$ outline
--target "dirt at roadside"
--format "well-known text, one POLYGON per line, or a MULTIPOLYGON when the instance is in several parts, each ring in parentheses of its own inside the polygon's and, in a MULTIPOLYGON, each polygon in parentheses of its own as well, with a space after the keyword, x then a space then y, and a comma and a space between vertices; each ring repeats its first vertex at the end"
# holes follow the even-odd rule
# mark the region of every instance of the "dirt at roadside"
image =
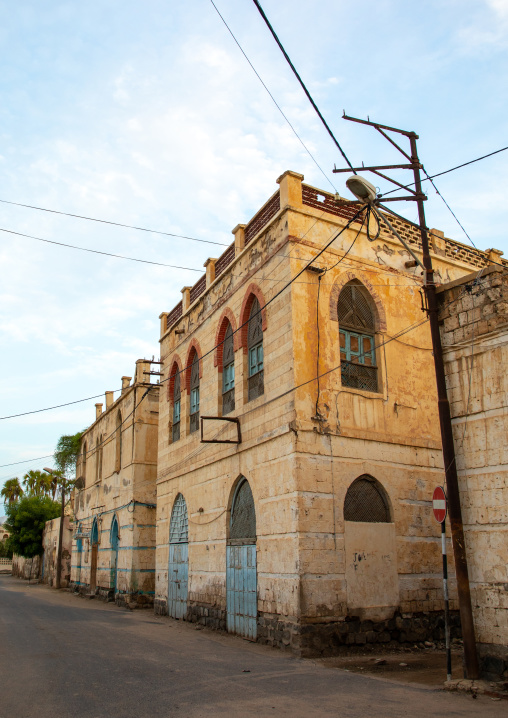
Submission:
MULTIPOLYGON (((412 648, 402 648, 396 651, 386 652, 356 652, 351 654, 317 659, 316 663, 329 668, 338 668, 342 670, 389 679, 404 683, 411 683, 432 688, 442 688, 446 679, 446 653, 444 649, 434 646, 422 647, 416 646, 412 648)), ((463 678, 462 657, 462 647, 456 643, 452 649, 452 678, 457 679, 463 678)))

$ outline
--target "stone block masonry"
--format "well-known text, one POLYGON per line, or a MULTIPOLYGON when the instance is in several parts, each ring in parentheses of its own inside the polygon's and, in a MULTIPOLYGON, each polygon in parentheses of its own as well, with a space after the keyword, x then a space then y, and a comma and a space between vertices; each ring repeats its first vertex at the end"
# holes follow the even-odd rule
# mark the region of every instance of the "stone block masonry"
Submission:
MULTIPOLYGON (((488 679, 508 677, 508 445, 508 374, 508 279, 505 268, 493 264, 479 274, 469 275, 439 289, 445 365, 454 431, 455 447, 476 634, 483 675, 488 679)), ((502 261, 496 252, 495 261, 502 261)))

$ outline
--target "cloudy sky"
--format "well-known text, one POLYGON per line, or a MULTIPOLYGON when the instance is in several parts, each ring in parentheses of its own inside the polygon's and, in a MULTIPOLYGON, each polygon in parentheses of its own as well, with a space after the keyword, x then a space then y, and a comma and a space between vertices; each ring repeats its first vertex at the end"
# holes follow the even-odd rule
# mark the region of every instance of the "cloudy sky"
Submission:
MULTIPOLYGON (((179 302, 181 287, 195 282, 206 258, 221 254, 235 224, 247 221, 276 188, 275 179, 287 168, 303 173, 309 184, 346 193, 342 177, 330 171, 343 162, 274 43, 251 0, 214 0, 242 47, 326 176, 317 168, 256 77, 209 0, 144 0, 90 0, 86 3, 26 0, 15 3, 0 2, 1 91, 0 114, 0 313, 0 416, 52 406, 119 388, 121 375, 132 375, 136 358, 158 355, 159 315, 179 302), (214 245, 115 227, 5 204, 5 200, 184 235, 218 243, 214 245), (192 269, 174 269, 88 254, 8 233, 4 230, 192 269)), ((353 3, 342 0, 263 0, 263 8, 352 162, 389 163, 400 160, 375 131, 340 119, 343 111, 419 132, 419 153, 429 173, 438 172, 508 145, 506 90, 508 83, 508 0, 428 0, 422 3, 386 0, 353 3)), ((478 247, 508 249, 505 226, 508 151, 439 179, 438 186, 478 247)), ((51 455, 60 434, 76 432, 93 422, 95 398, 85 403, 0 422, 0 465, 51 455)), ((427 211, 428 224, 461 241, 468 242, 440 199, 430 190, 427 211)), ((0 482, 51 463, 43 459, 0 469, 0 482)), ((416 219, 414 204, 402 208, 410 219, 416 219)))

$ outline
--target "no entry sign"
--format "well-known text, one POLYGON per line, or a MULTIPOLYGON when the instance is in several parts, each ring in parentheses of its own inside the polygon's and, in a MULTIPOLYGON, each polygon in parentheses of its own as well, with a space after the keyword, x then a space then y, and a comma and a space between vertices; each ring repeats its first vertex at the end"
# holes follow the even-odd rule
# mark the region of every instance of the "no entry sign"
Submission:
POLYGON ((447 511, 447 505, 446 496, 444 490, 441 486, 437 486, 434 491, 432 501, 433 507, 433 511, 435 519, 440 523, 444 522, 446 517, 447 511))

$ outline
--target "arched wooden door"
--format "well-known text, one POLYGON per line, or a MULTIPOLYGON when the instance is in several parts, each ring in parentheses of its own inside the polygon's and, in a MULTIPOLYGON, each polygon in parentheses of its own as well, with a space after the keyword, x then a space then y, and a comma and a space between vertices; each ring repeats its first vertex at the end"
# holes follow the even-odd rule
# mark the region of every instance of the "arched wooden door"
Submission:
POLYGON ((250 485, 246 479, 242 478, 236 487, 232 503, 227 550, 226 574, 227 588, 227 625, 228 631, 253 640, 257 638, 257 577, 256 542, 256 521, 254 501, 250 485))
POLYGON ((92 525, 91 535, 90 538, 91 548, 90 583, 90 593, 95 594, 97 586, 97 574, 98 552, 99 539, 98 524, 97 520, 95 518, 92 525))
POLYGON ((76 540, 77 562, 76 567, 76 576, 75 583, 79 586, 81 582, 82 555, 83 545, 81 536, 82 532, 82 524, 78 524, 78 528, 77 531, 78 537, 76 540))
POLYGON ((188 518, 186 502, 182 494, 178 494, 173 507, 170 524, 169 560, 168 571, 168 615, 178 619, 186 617, 187 611, 188 583, 188 518))
POLYGON ((115 514, 112 521, 110 535, 111 554, 110 563, 110 587, 112 590, 114 595, 117 589, 118 567, 118 556, 119 534, 119 527, 117 518, 115 514))

